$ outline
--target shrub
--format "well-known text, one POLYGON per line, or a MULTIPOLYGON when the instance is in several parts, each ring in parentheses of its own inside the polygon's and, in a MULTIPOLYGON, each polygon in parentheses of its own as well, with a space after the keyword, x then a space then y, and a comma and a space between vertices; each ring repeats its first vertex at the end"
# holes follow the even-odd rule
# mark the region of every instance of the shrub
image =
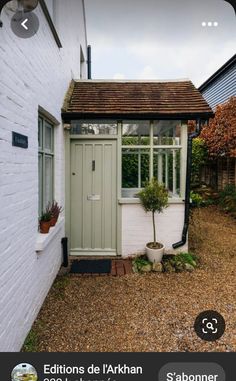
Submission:
POLYGON ((185 252, 187 253, 180 253, 175 256, 174 259, 176 262, 179 261, 183 263, 187 263, 195 267, 197 263, 197 259, 196 255, 192 254, 193 253, 189 253, 185 252))
POLYGON ((215 118, 209 120, 209 124, 202 128, 201 136, 204 140, 206 144, 208 149, 209 157, 213 159, 219 157, 236 157, 236 130, 235 126, 236 116, 236 97, 234 96, 227 102, 216 107, 215 118))
POLYGON ((192 201, 192 206, 197 207, 199 207, 203 205, 203 200, 202 196, 197 193, 196 193, 192 191, 191 192, 190 196, 192 201))
POLYGON ((192 187, 194 187, 198 186, 200 182, 199 180, 200 176, 199 177, 201 167, 204 165, 207 159, 207 150, 206 145, 203 139, 199 138, 195 138, 194 140, 193 138, 192 149, 192 162, 191 175, 191 179, 192 187))
POLYGON ((152 266, 152 263, 146 259, 146 257, 141 256, 136 258, 135 258, 132 263, 133 264, 133 268, 134 272, 138 272, 142 271, 143 268, 147 266, 152 266))
POLYGON ((167 272, 171 272, 176 271, 176 272, 189 271, 193 271, 197 266, 197 257, 191 253, 180 253, 172 256, 168 255, 164 256, 163 261, 163 266, 165 271, 167 272))
POLYGON ((228 185, 223 189, 225 190, 221 191, 219 196, 220 198, 219 203, 222 208, 230 212, 235 212, 236 210, 236 187, 233 185, 228 185))

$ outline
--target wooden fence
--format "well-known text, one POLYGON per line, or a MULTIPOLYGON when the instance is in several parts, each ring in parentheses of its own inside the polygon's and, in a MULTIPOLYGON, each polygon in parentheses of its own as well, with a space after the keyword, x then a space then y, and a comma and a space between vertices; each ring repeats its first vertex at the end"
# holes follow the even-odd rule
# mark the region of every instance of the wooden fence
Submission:
POLYGON ((236 186, 236 158, 219 158, 214 161, 210 162, 202 168, 201 173, 201 181, 212 187, 217 190, 222 190, 226 185, 231 184, 236 186))

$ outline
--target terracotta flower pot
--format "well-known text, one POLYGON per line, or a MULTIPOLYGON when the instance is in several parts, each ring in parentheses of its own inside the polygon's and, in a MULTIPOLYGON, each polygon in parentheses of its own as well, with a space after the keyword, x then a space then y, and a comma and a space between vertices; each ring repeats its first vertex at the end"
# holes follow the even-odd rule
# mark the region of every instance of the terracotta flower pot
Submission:
POLYGON ((58 218, 59 217, 52 217, 51 221, 50 222, 50 226, 53 227, 56 225, 58 218))
POLYGON ((42 221, 40 221, 40 233, 42 234, 46 234, 48 233, 51 226, 51 221, 46 221, 48 222, 42 221))

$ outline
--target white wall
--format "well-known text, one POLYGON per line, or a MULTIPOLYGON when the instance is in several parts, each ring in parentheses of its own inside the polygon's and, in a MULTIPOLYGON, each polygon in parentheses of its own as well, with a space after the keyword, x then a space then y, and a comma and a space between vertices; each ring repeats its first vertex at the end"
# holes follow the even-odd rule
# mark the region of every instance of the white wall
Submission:
MULTIPOLYGON (((10 19, 13 15, 4 8, 1 15, 4 26, 0 30, 0 351, 19 351, 28 332, 35 319, 61 264, 61 239, 64 235, 64 223, 62 222, 55 237, 40 255, 36 253, 35 248, 38 237, 38 122, 38 107, 41 106, 61 123, 61 109, 66 91, 72 78, 80 78, 80 44, 86 55, 86 47, 82 1, 74 0, 64 1, 58 0, 56 10, 56 25, 63 47, 59 49, 50 30, 41 8, 37 8, 36 12, 40 20, 40 29, 34 37, 26 40, 17 38, 10 29, 10 19), (28 150, 12 147, 12 131, 27 135, 29 139, 29 146, 28 150)), ((64 205, 64 135, 62 123, 55 128, 55 198, 64 205)))
MULTIPOLYGON (((140 204, 122 204, 122 256, 126 257, 130 255, 137 254, 145 252, 145 244, 153 241, 152 217, 150 213, 145 213, 140 204)), ((176 252, 172 249, 172 244, 180 241, 182 237, 182 232, 184 220, 184 203, 173 203, 161 214, 156 214, 156 224, 157 240, 165 245, 167 254, 176 252)), ((186 252, 188 248, 187 244, 176 251, 186 252)))

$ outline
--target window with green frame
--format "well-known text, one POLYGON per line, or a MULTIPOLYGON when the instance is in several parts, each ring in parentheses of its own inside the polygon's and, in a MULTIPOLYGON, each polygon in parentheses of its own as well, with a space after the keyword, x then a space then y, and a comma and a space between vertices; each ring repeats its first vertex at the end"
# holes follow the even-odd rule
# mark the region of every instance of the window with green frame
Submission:
POLYGON ((181 121, 173 120, 167 120, 163 121, 123 121, 122 126, 122 197, 135 197, 140 189, 144 187, 146 181, 149 181, 152 177, 156 177, 158 181, 164 184, 169 191, 170 197, 179 197, 180 193, 180 163, 181 141, 181 121))
POLYGON ((54 128, 52 124, 42 116, 39 116, 38 123, 38 165, 39 187, 39 215, 44 211, 48 203, 53 201, 53 195, 54 191, 53 189, 54 167, 54 128))

